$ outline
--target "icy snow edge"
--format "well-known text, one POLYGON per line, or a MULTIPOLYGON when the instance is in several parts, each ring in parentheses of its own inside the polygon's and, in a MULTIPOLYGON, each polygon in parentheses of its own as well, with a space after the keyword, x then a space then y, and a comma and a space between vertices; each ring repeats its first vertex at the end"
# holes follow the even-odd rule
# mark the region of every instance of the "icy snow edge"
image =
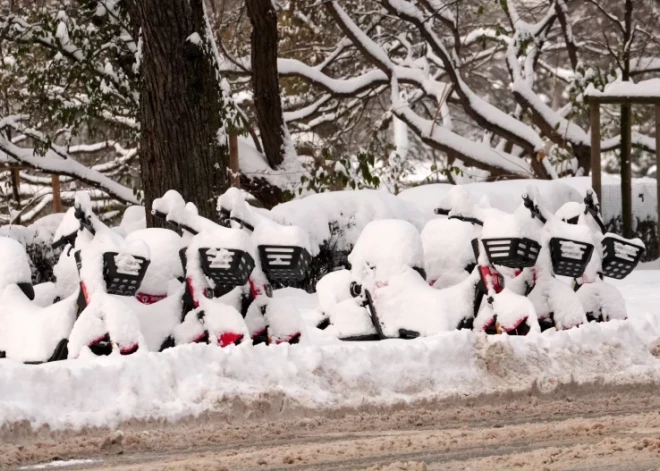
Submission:
POLYGON ((157 419, 176 420, 208 412, 226 412, 231 409, 233 400, 240 400, 249 409, 275 398, 284 401, 283 415, 297 408, 339 409, 368 405, 383 406, 403 402, 530 390, 534 388, 549 392, 561 384, 601 381, 605 384, 627 384, 660 380, 660 361, 649 352, 649 345, 654 342, 658 326, 654 317, 644 315, 631 320, 589 325, 563 332, 550 332, 526 337, 488 336, 467 331, 454 331, 441 336, 410 341, 394 340, 381 342, 320 345, 233 347, 223 349, 205 345, 188 345, 160 353, 139 353, 129 357, 113 356, 30 366, 7 361, 0 362, 0 426, 25 421, 36 427, 47 425, 53 430, 78 429, 89 426, 116 427, 125 421, 157 419))

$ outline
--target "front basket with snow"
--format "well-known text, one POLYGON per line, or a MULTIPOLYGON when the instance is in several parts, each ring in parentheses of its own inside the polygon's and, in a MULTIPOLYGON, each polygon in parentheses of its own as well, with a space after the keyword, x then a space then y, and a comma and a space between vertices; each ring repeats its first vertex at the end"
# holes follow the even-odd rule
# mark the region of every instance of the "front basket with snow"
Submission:
POLYGON ((311 256, 307 250, 298 246, 289 246, 259 245, 259 252, 263 270, 271 283, 276 283, 284 285, 299 283, 305 281, 307 278, 311 262, 311 256))
POLYGON ((553 270, 556 275, 577 278, 582 276, 592 256, 594 248, 592 244, 561 238, 552 237, 550 241, 550 251, 553 270))
POLYGON ((534 266, 539 255, 541 246, 538 242, 528 238, 492 238, 488 239, 481 239, 491 264, 520 269, 534 266))
POLYGON ((104 264, 104 269, 103 274, 106 285, 106 291, 110 294, 125 296, 135 296, 145 275, 150 262, 146 258, 125 253, 109 252, 105 252, 103 256, 104 264))
POLYGON ((235 286, 243 286, 248 283, 249 278, 255 265, 253 257, 248 253, 244 251, 236 249, 212 248, 200 248, 199 250, 202 269, 205 275, 217 285, 225 287, 235 286))
POLYGON ((602 267, 604 276, 617 279, 622 279, 632 272, 639 262, 644 252, 644 248, 618 238, 612 237, 605 237, 602 241, 603 254, 602 267))

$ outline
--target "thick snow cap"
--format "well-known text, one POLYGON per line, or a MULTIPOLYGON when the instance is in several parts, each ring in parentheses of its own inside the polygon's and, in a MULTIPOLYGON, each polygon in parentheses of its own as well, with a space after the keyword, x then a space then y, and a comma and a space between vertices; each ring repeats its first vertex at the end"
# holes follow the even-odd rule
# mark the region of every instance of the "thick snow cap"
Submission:
POLYGON ((566 221, 580 216, 583 211, 583 205, 577 202, 567 202, 559 208, 555 214, 560 220, 566 221))
POLYGON ((385 219, 373 221, 366 225, 348 258, 352 266, 353 275, 362 280, 366 270, 373 267, 376 280, 386 280, 393 275, 401 273, 407 268, 424 268, 424 253, 422 240, 418 231, 411 223, 401 220, 385 219))
POLYGON ((139 206, 135 205, 127 207, 123 214, 120 226, 127 234, 129 234, 135 231, 141 230, 146 228, 146 214, 144 206, 139 206))
POLYGON ((426 274, 429 280, 437 280, 446 275, 458 275, 465 272, 465 268, 468 264, 476 262, 471 242, 475 235, 475 230, 472 224, 454 219, 433 219, 427 223, 421 234, 423 244, 426 274))
POLYGON ((184 211, 186 204, 182 196, 176 190, 169 190, 160 198, 154 199, 152 206, 152 212, 157 212, 168 216, 167 219, 169 221, 171 215, 176 215, 184 211))
POLYGON ((131 232, 126 239, 128 242, 139 241, 145 242, 149 249, 150 259, 150 264, 140 287, 141 292, 153 295, 167 295, 168 283, 173 280, 183 276, 183 268, 178 253, 181 241, 179 236, 171 230, 155 228, 149 228, 131 232))
POLYGON ((0 237, 0 260, 2 260, 2 270, 0 270, 0 291, 10 284, 23 283, 31 283, 31 272, 28 257, 24 248, 20 243, 13 239, 6 237, 0 237))

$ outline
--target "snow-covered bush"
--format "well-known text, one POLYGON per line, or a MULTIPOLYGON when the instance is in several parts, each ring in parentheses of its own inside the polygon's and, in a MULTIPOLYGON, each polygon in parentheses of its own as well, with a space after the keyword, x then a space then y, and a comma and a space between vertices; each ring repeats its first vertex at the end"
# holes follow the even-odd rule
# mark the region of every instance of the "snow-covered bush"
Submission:
POLYGON ((54 276, 53 269, 58 260, 61 250, 52 248, 52 243, 53 235, 62 218, 62 214, 56 214, 47 216, 26 227, 21 225, 8 225, 0 227, 0 237, 9 237, 19 242, 25 249, 29 258, 33 284, 37 284, 54 280, 54 276))

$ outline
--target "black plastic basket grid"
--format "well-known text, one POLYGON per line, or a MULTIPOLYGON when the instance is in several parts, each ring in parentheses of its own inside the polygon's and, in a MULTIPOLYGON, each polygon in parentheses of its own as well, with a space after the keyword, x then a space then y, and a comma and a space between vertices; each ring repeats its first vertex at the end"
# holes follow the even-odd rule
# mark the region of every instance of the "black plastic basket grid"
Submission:
POLYGON ((258 246, 262 267, 267 277, 270 282, 284 285, 301 282, 307 279, 312 258, 308 251, 304 248, 299 246, 262 245, 258 246))
POLYGON ((202 269, 203 273, 217 285, 225 287, 232 287, 243 286, 247 283, 255 265, 253 257, 248 253, 242 250, 236 249, 212 248, 200 248, 199 250, 202 269), (218 258, 218 251, 224 251, 223 258, 218 258))
POLYGON ((581 277, 585 270, 593 254, 594 246, 588 243, 562 238, 553 237, 550 241, 550 251, 552 264, 555 275, 576 278, 581 277))
POLYGON ((115 257, 120 254, 117 252, 105 252, 103 255, 103 275, 106 286, 106 291, 110 294, 125 296, 135 296, 145 275, 150 262, 149 260, 143 257, 131 255, 139 265, 136 273, 128 273, 120 272, 116 264, 115 257))
POLYGON ((605 237, 602 241, 603 254, 602 267, 604 276, 617 279, 622 279, 631 273, 640 261, 644 252, 643 248, 618 238, 610 237, 605 237))
POLYGON ((489 239, 481 239, 485 249, 490 263, 494 265, 499 265, 515 269, 520 269, 534 266, 540 252, 541 247, 539 243, 529 238, 487 238, 489 239))

